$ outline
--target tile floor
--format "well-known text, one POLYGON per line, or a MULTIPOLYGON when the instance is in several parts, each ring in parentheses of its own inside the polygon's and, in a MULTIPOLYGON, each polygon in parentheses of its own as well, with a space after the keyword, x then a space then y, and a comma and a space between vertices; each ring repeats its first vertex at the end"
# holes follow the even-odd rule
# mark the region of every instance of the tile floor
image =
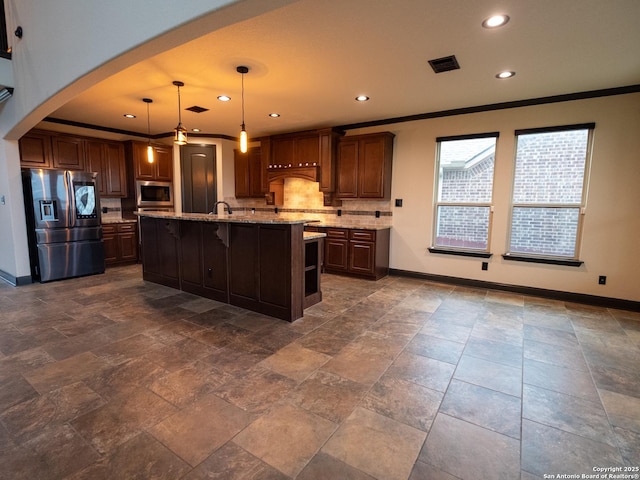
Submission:
POLYGON ((374 282, 323 275, 324 301, 307 310, 304 318, 291 324, 142 281, 140 265, 109 269, 105 275, 16 288, 0 283, 0 478, 5 479, 320 479, 512 479, 532 480, 548 475, 594 473, 594 468, 640 466, 640 314, 478 289, 470 289, 393 276, 374 282))

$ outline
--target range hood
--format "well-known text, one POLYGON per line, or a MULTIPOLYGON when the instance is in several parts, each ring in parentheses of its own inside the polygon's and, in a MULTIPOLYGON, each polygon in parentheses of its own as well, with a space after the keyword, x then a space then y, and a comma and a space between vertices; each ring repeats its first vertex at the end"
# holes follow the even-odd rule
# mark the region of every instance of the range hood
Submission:
POLYGON ((320 167, 317 165, 304 165, 300 164, 299 166, 289 166, 269 165, 267 172, 267 181, 270 182, 287 178, 299 178, 309 180, 315 182, 320 182, 320 167))

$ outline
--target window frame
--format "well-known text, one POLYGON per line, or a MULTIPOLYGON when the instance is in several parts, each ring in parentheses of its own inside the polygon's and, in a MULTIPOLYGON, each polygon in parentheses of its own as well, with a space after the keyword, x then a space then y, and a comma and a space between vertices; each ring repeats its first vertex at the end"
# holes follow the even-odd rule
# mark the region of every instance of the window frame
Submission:
POLYGON ((506 260, 513 260, 526 262, 573 266, 581 266, 584 262, 579 259, 581 250, 584 219, 586 212, 593 146, 595 123, 576 124, 514 130, 515 139, 512 183, 506 249, 506 253, 502 256, 506 260), (579 204, 571 203, 550 203, 514 202, 519 136, 524 135, 572 131, 587 130, 587 136, 581 195, 579 204), (550 209, 557 208, 564 209, 573 208, 578 209, 578 217, 575 238, 573 256, 529 253, 511 251, 513 232, 514 211, 518 208, 531 208, 550 209))
POLYGON ((436 151, 433 210, 433 217, 431 246, 427 249, 432 253, 485 258, 489 258, 493 255, 490 251, 493 224, 494 202, 494 191, 496 170, 495 165, 497 155, 499 132, 488 132, 482 133, 436 137, 436 151), (439 193, 441 189, 440 162, 440 155, 442 142, 477 139, 483 138, 495 138, 494 162, 494 166, 491 179, 491 199, 487 202, 443 202, 439 201, 439 193), (437 245, 438 219, 438 215, 439 207, 450 207, 448 206, 471 207, 484 207, 489 209, 488 216, 488 222, 486 244, 486 248, 478 248, 437 245))

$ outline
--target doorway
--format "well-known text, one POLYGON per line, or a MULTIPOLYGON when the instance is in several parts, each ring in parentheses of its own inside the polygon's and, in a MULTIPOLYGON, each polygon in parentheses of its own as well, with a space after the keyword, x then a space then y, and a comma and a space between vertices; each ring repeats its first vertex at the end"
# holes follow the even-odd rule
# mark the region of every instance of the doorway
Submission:
POLYGON ((180 148, 180 152, 182 179, 182 211, 186 213, 208 213, 212 211, 217 200, 216 179, 216 157, 215 146, 211 145, 185 145, 180 148))

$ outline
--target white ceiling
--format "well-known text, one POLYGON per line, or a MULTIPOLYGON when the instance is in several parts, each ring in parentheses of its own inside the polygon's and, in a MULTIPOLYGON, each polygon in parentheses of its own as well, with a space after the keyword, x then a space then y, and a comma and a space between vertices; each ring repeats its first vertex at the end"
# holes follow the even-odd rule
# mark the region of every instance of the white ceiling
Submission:
POLYGON ((237 136, 241 119, 240 87, 242 79, 235 66, 246 65, 251 69, 245 76, 245 118, 250 136, 362 122, 474 106, 640 84, 640 0, 304 0, 217 31, 131 67, 90 88, 50 115, 51 117, 146 134, 147 124, 145 97, 151 98, 151 134, 169 132, 176 126, 178 114, 176 80, 185 82, 181 95, 183 109, 195 105, 211 109, 201 114, 182 111, 182 122, 187 129, 198 128, 207 133, 237 136), (454 54, 462 69, 435 75, 427 60, 454 54), (492 31, 481 27, 482 20, 495 13, 504 13, 512 18, 506 26, 492 31), (516 77, 498 81, 494 75, 503 70, 514 70, 516 77), (364 104, 353 100, 360 93, 372 98, 364 104), (225 104, 215 98, 222 93, 233 98, 225 104), (268 117, 270 111, 282 114, 278 119, 268 117), (137 115, 136 119, 125 119, 125 112, 137 115))

